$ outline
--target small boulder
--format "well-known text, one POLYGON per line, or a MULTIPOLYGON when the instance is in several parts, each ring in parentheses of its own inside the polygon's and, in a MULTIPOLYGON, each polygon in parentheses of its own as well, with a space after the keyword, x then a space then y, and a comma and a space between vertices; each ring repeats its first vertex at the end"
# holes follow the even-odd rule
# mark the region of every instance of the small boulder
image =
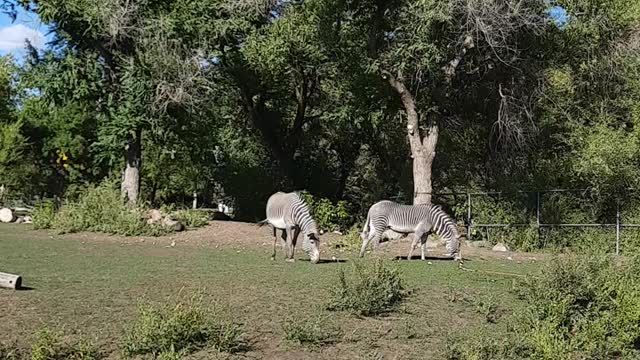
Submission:
POLYGON ((148 215, 147 224, 152 225, 161 223, 163 219, 162 213, 158 210, 156 209, 153 209, 149 210, 148 215))
POLYGON ((24 216, 23 219, 25 224, 31 224, 33 221, 31 216, 24 216))
POLYGON ((480 248, 488 248, 490 247, 490 243, 486 241, 472 241, 470 244, 471 247, 480 248))
POLYGON ((499 252, 508 252, 510 251, 509 247, 505 244, 501 243, 497 243, 492 249, 492 251, 499 252))
POLYGON ((20 224, 24 223, 24 217, 18 217, 15 221, 16 224, 20 224))
POLYGON ((441 245, 440 241, 427 240, 425 244, 428 249, 434 249, 441 245))
POLYGON ((163 227, 167 227, 172 228, 176 231, 183 231, 184 229, 184 224, 183 226, 180 222, 170 219, 169 217, 165 217, 164 219, 163 217, 161 224, 163 227))

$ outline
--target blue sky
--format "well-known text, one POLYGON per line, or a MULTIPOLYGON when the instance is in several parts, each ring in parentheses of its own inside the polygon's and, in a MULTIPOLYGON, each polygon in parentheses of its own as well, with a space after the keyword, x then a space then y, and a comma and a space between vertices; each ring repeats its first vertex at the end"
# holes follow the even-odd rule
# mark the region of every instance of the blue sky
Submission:
MULTIPOLYGON (((52 36, 48 34, 48 27, 41 22, 37 15, 32 13, 28 13, 20 9, 16 20, 12 22, 12 18, 5 14, 0 13, 0 56, 8 54, 12 54, 19 60, 25 56, 25 40, 29 39, 34 46, 39 49, 45 48, 48 41, 50 41, 52 36)), ((568 18, 566 11, 557 5, 548 10, 550 15, 561 28, 567 22, 568 18)))
POLYGON ((20 9, 17 17, 14 23, 8 15, 0 13, 0 55, 12 54, 19 59, 25 55, 25 40, 29 39, 36 48, 43 49, 48 41, 51 40, 51 35, 48 35, 48 27, 41 22, 37 15, 32 13, 28 13, 20 9))

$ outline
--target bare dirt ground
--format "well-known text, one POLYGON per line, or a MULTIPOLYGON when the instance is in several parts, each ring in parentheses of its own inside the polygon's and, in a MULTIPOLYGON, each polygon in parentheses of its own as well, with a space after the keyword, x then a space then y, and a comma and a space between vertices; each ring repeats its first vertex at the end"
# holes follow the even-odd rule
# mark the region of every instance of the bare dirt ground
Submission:
MULTIPOLYGON (((208 226, 161 237, 132 237, 126 238, 94 233, 79 233, 66 236, 80 241, 99 242, 114 242, 123 244, 140 243, 150 243, 170 247, 179 246, 212 247, 217 248, 221 247, 239 249, 237 250, 264 248, 269 255, 273 245, 273 232, 270 226, 259 227, 253 223, 226 221, 211 221, 208 226)), ((464 259, 490 260, 495 259, 511 260, 517 262, 533 262, 545 259, 550 254, 540 253, 495 252, 490 249, 472 247, 463 242, 461 250, 464 259)), ((380 252, 394 258, 407 256, 411 242, 410 237, 383 242, 380 246, 380 252)), ((334 233, 326 233, 321 236, 321 249, 323 258, 340 257, 344 254, 334 246, 342 236, 334 233)), ((444 257, 445 248, 441 245, 439 247, 428 249, 428 257, 444 257)), ((414 252, 414 258, 421 253, 417 248, 414 252)), ((282 251, 278 241, 278 252, 282 251)), ((295 251, 300 254, 299 246, 295 251)))

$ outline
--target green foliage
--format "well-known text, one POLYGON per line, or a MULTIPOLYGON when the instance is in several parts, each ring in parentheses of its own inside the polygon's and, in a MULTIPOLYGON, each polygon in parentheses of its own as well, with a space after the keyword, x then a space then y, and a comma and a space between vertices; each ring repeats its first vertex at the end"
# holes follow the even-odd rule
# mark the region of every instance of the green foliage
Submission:
POLYGON ((361 316, 374 316, 393 310, 407 294, 402 281, 399 271, 395 268, 387 264, 382 259, 374 259, 365 261, 351 260, 350 272, 341 267, 338 271, 336 284, 330 290, 331 297, 328 306, 329 310, 349 311, 361 316))
POLYGON ((209 220, 209 216, 207 212, 202 210, 192 209, 186 210, 179 210, 172 213, 171 216, 176 220, 183 224, 187 227, 192 227, 196 228, 206 226, 209 220))
POLYGON ((341 251, 354 254, 360 250, 362 244, 362 240, 360 237, 360 232, 362 231, 362 227, 358 224, 355 224, 349 229, 347 233, 340 237, 336 242, 332 243, 333 246, 341 251))
POLYGON ((168 359, 178 358, 178 353, 182 354, 205 348, 212 348, 218 351, 232 352, 238 350, 241 346, 241 329, 239 325, 216 314, 211 309, 203 307, 201 302, 192 301, 187 303, 180 302, 173 305, 163 305, 159 306, 145 305, 140 306, 138 315, 127 330, 121 345, 124 354, 128 357, 147 354, 158 355, 168 359))
POLYGON ((536 276, 531 276, 519 284, 517 290, 526 306, 508 319, 511 332, 509 338, 500 340, 482 335, 473 337, 466 343, 449 346, 449 359, 491 359, 495 358, 514 359, 530 358, 541 359, 616 358, 635 358, 640 355, 637 343, 640 338, 640 278, 638 274, 640 260, 637 256, 622 260, 609 256, 594 254, 590 256, 570 256, 556 258, 536 276))
POLYGON ((72 343, 65 342, 63 339, 64 333, 58 332, 48 329, 44 329, 36 335, 36 340, 31 349, 31 360, 94 360, 99 358, 99 352, 93 343, 85 340, 72 343))
POLYGON ((51 201, 44 201, 37 204, 34 208, 31 215, 33 220, 33 225, 34 229, 49 229, 52 227, 55 216, 55 204, 51 201))
POLYGON ((143 208, 126 205, 122 198, 120 191, 112 183, 107 181, 97 186, 90 186, 82 193, 76 201, 70 201, 61 206, 50 227, 61 233, 70 233, 82 231, 90 231, 129 236, 149 235, 154 236, 165 234, 168 230, 159 226, 147 225, 143 208))
POLYGON ((350 206, 346 201, 339 201, 335 204, 328 199, 324 198, 317 199, 312 195, 306 192, 301 193, 301 194, 306 203, 311 207, 314 218, 320 228, 325 231, 344 230, 349 228, 353 223, 354 219, 349 210, 350 206))
POLYGON ((313 348, 319 347, 337 342, 342 333, 339 327, 330 321, 329 317, 318 314, 315 314, 309 317, 300 316, 288 318, 283 325, 284 337, 285 341, 295 345, 313 348))

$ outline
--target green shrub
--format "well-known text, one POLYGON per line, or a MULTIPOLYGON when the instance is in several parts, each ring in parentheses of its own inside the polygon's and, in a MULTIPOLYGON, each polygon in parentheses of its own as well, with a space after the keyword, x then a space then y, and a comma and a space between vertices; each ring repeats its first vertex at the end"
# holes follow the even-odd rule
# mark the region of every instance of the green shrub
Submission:
POLYGON ((333 245, 342 252, 354 253, 359 251, 361 247, 362 243, 362 239, 360 237, 360 233, 361 229, 360 225, 355 224, 357 225, 353 225, 345 235, 340 237, 333 245))
POLYGON ((366 316, 376 315, 392 310, 406 295, 400 275, 397 269, 386 264, 380 258, 366 261, 355 260, 351 262, 351 271, 347 272, 341 267, 338 271, 338 278, 336 283, 330 290, 331 297, 328 306, 329 310, 343 310, 352 312, 359 315, 366 316))
POLYGON ((218 351, 227 351, 232 352, 239 349, 241 345, 241 330, 238 324, 224 319, 218 316, 198 303, 191 302, 186 304, 182 302, 172 306, 167 305, 159 306, 141 305, 137 317, 126 331, 122 344, 122 350, 126 356, 131 357, 138 355, 150 354, 157 355, 164 353, 166 357, 180 353, 188 353, 198 349, 207 348, 212 348, 218 351))
POLYGON ((63 341, 64 332, 58 332, 47 329, 44 329, 37 334, 37 338, 31 349, 31 360, 91 360, 99 358, 99 354, 97 349, 91 341, 83 340, 78 342, 70 343, 63 341))
POLYGON ((187 227, 194 227, 192 228, 202 227, 207 225, 209 220, 209 216, 207 212, 202 210, 192 209, 186 210, 179 210, 172 213, 172 217, 187 227))
POLYGON ((285 341, 291 344, 314 348, 337 342, 342 333, 340 329, 335 324, 331 323, 327 317, 316 314, 310 317, 300 317, 290 318, 286 320, 283 326, 284 336, 285 341))
POLYGON ((32 212, 32 218, 34 229, 50 229, 53 223, 55 215, 55 204, 51 201, 44 201, 37 204, 34 208, 32 212))
POLYGON ((613 256, 601 255, 591 255, 581 257, 571 256, 558 258, 542 270, 538 277, 529 277, 517 287, 519 295, 527 306, 509 318, 510 335, 506 340, 486 339, 468 342, 451 349, 448 356, 452 359, 491 359, 495 358, 512 359, 530 358, 545 359, 589 359, 640 358, 640 256, 619 263, 613 256), (517 351, 508 348, 518 343, 517 351))
POLYGON ((51 227, 61 233, 70 233, 82 231, 100 232, 128 236, 150 235, 154 236, 166 234, 169 230, 160 226, 148 225, 144 218, 144 209, 127 205, 122 198, 120 192, 113 182, 106 182, 96 186, 91 186, 82 193, 77 201, 69 202, 61 207, 54 219, 51 227))
POLYGON ((323 198, 317 199, 308 193, 304 192, 301 195, 305 201, 312 209, 314 218, 321 230, 328 231, 343 230, 347 229, 353 224, 354 220, 350 213, 350 206, 348 202, 344 201, 339 201, 334 205, 329 199, 323 198))

